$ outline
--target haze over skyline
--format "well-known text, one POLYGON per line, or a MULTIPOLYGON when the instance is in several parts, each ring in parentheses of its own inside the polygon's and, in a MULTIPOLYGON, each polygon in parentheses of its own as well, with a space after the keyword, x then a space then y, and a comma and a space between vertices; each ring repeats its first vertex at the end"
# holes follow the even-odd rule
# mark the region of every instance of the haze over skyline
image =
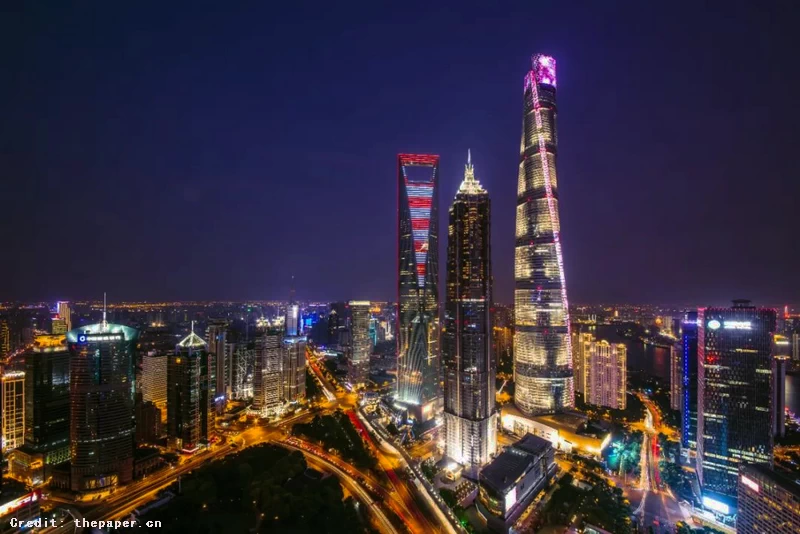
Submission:
POLYGON ((215 13, 169 3, 152 8, 103 5, 84 7, 28 5, 4 8, 2 60, 11 78, 0 90, 5 116, 0 133, 0 168, 4 200, 0 215, 5 261, 0 262, 0 300, 99 299, 105 290, 113 300, 196 300, 285 299, 294 274, 299 298, 321 300, 369 299, 396 300, 397 152, 440 154, 440 257, 445 257, 447 217, 470 148, 476 175, 491 196, 495 300, 512 302, 515 211, 523 84, 532 53, 545 52, 557 58, 560 211, 567 286, 570 302, 726 303, 739 296, 761 304, 800 303, 796 212, 800 196, 799 167, 793 144, 800 134, 800 78, 795 68, 799 17, 795 6, 725 6, 727 12, 679 2, 666 9, 635 3, 535 6, 528 2, 433 8, 408 1, 401 6, 257 5, 215 13))

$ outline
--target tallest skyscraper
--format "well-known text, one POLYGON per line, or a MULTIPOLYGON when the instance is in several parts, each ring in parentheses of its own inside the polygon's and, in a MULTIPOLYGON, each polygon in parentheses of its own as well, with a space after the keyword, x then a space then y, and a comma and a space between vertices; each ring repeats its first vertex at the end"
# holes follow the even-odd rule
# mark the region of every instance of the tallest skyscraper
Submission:
POLYGON ((561 246, 558 204, 558 184, 556 170, 557 137, 556 130, 556 63, 554 57, 538 54, 532 57, 532 67, 525 77, 524 86, 523 125, 517 195, 515 263, 515 403, 520 410, 529 415, 557 412, 572 407, 574 403, 572 359, 567 298, 561 246))

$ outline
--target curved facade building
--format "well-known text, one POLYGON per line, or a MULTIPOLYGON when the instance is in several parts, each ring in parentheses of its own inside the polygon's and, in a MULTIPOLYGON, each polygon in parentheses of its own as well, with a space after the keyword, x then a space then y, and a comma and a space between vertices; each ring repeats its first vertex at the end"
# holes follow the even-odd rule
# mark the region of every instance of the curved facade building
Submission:
POLYGON ((399 202, 398 225, 398 337, 397 400, 415 407, 415 415, 422 420, 429 420, 435 413, 435 402, 439 397, 440 371, 439 356, 438 263, 438 155, 399 154, 398 159, 398 190, 399 202), (424 169, 424 177, 415 173, 424 169))
POLYGON ((75 329, 67 333, 67 341, 70 354, 70 456, 71 464, 70 481, 71 489, 76 492, 91 492, 130 482, 133 477, 134 443, 134 379, 133 364, 138 331, 126 326, 104 322, 75 329))
POLYGON ((572 357, 566 289, 560 237, 557 175, 556 170, 557 137, 556 130, 556 63, 553 57, 538 54, 532 57, 532 68, 524 78, 524 109, 516 218, 515 275, 515 338, 514 343, 515 403, 520 410, 529 415, 557 412, 574 406, 572 357))

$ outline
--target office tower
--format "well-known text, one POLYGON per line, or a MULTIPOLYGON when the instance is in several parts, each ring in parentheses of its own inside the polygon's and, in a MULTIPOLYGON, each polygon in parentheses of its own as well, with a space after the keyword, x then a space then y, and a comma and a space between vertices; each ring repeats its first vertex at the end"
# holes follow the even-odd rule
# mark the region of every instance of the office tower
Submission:
POLYGON ((253 396, 253 370, 256 357, 255 352, 255 341, 243 339, 235 343, 228 343, 230 349, 225 349, 231 353, 231 363, 229 367, 231 372, 230 379, 230 398, 237 400, 241 400, 249 398, 253 396))
POLYGON ((683 379, 682 375, 683 367, 682 357, 683 355, 682 346, 676 344, 670 347, 670 409, 680 411, 683 399, 683 379))
POLYGON ((739 469, 738 490, 738 512, 736 520, 736 534, 754 534, 793 533, 800 532, 800 486, 797 481, 763 466, 742 464, 739 469))
POLYGON ((681 324, 682 366, 682 394, 681 417, 681 447, 685 449, 696 450, 697 441, 697 417, 698 399, 697 395, 698 389, 698 315, 696 311, 688 311, 681 324))
POLYGON ((167 374, 168 390, 167 413, 168 435, 173 441, 175 448, 190 451, 196 450, 200 444, 206 444, 210 438, 209 431, 213 432, 213 391, 210 396, 208 391, 209 381, 209 355, 206 342, 192 331, 188 336, 178 343, 174 352, 169 356, 167 374))
POLYGON ((219 320, 211 320, 207 328, 206 337, 209 354, 212 355, 213 364, 215 368, 215 379, 216 405, 217 413, 223 413, 225 405, 227 387, 226 378, 226 350, 227 322, 219 320))
POLYGON ((370 301, 349 301, 351 317, 351 345, 349 362, 348 377, 350 384, 355 388, 364 387, 369 377, 369 367, 372 344, 369 335, 371 320, 370 301))
POLYGON ((0 377, 0 393, 2 401, 2 451, 9 451, 20 447, 24 444, 25 430, 25 373, 21 371, 11 371, 6 369, 0 377))
POLYGON ((300 335, 302 332, 302 325, 300 317, 299 305, 292 301, 287 306, 285 318, 285 328, 287 335, 300 335))
POLYGON ((553 57, 537 54, 532 57, 532 68, 525 77, 523 127, 517 191, 515 268, 515 403, 522 412, 529 415, 563 411, 574 406, 574 386, 568 305, 561 247, 556 166, 557 141, 556 128, 556 63, 553 57))
POLYGON ((272 419, 279 416, 282 410, 282 394, 283 374, 282 370, 283 362, 282 343, 283 331, 275 325, 268 323, 263 326, 263 333, 256 339, 256 358, 254 368, 254 374, 253 387, 254 391, 253 408, 261 417, 272 419))
POLYGON ((74 329, 66 334, 70 355, 70 488, 76 492, 98 491, 131 481, 133 477, 134 433, 134 364, 138 330, 129 327, 106 322, 104 310, 102 322, 74 329))
POLYGON ((771 465, 773 444, 772 403, 772 338, 776 324, 776 312, 771 309, 757 309, 744 300, 736 300, 732 308, 703 308, 698 311, 698 365, 697 476, 702 489, 703 503, 706 507, 724 514, 730 513, 736 506, 738 466, 742 463, 771 465))
POLYGON ((167 401, 167 386, 168 356, 153 350, 142 356, 141 388, 142 398, 144 402, 153 402, 162 413, 166 413, 167 401))
POLYGON ((69 461, 70 409, 70 358, 65 335, 43 335, 35 337, 33 348, 25 354, 25 446, 33 452, 41 453, 46 472, 48 467, 69 461))
POLYGON ((595 341, 594 335, 589 332, 575 331, 571 333, 572 338, 575 385, 575 391, 581 393, 584 397, 584 402, 587 402, 588 387, 587 382, 587 376, 589 372, 589 360, 592 347, 595 341))
POLYGON ((56 335, 64 336, 69 329, 68 329, 66 320, 60 319, 57 315, 51 319, 51 334, 56 335))
POLYGON ((622 344, 611 344, 604 339, 591 344, 591 348, 587 364, 586 403, 622 410, 626 409, 627 359, 626 345, 622 344))
POLYGON ((298 307, 293 298, 294 290, 292 290, 292 296, 288 305, 284 325, 284 335, 282 343, 283 363, 283 400, 290 403, 302 402, 305 398, 306 362, 305 354, 306 348, 306 336, 301 335, 296 318, 298 314, 298 307))
POLYGON ((796 332, 793 332, 791 337, 792 355, 792 360, 796 361, 800 360, 800 333, 796 332))
POLYGON ((445 370, 444 395, 445 455, 464 466, 467 473, 476 476, 480 467, 487 463, 497 450, 495 400, 496 361, 493 354, 490 309, 492 301, 492 284, 490 230, 490 201, 486 191, 475 177, 469 153, 465 176, 449 210, 446 289, 442 345, 442 357, 445 370))
POLYGON ((8 321, 4 320, 0 320, 0 360, 7 356, 11 349, 10 341, 11 341, 10 335, 10 331, 8 321))
POLYGON ((417 420, 426 421, 434 417, 440 398, 439 326, 438 263, 438 178, 439 156, 433 155, 399 154, 398 159, 398 308, 398 351, 396 399, 408 405, 417 420))
POLYGON ((787 366, 791 359, 789 341, 787 337, 775 334, 773 338, 773 436, 782 438, 785 434, 786 415, 785 408, 786 408, 785 399, 786 391, 785 382, 787 366))
POLYGON ((56 309, 59 319, 65 321, 66 325, 67 331, 72 330, 72 321, 70 303, 67 301, 57 301, 56 309))

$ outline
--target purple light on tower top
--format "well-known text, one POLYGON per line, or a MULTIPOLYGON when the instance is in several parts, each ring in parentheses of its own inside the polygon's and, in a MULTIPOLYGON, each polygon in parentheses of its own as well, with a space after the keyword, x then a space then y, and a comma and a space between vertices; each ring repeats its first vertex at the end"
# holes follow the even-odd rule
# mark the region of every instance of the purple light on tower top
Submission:
POLYGON ((554 87, 556 86, 556 60, 551 56, 537 54, 532 57, 533 68, 537 82, 539 83, 551 85, 554 87))

